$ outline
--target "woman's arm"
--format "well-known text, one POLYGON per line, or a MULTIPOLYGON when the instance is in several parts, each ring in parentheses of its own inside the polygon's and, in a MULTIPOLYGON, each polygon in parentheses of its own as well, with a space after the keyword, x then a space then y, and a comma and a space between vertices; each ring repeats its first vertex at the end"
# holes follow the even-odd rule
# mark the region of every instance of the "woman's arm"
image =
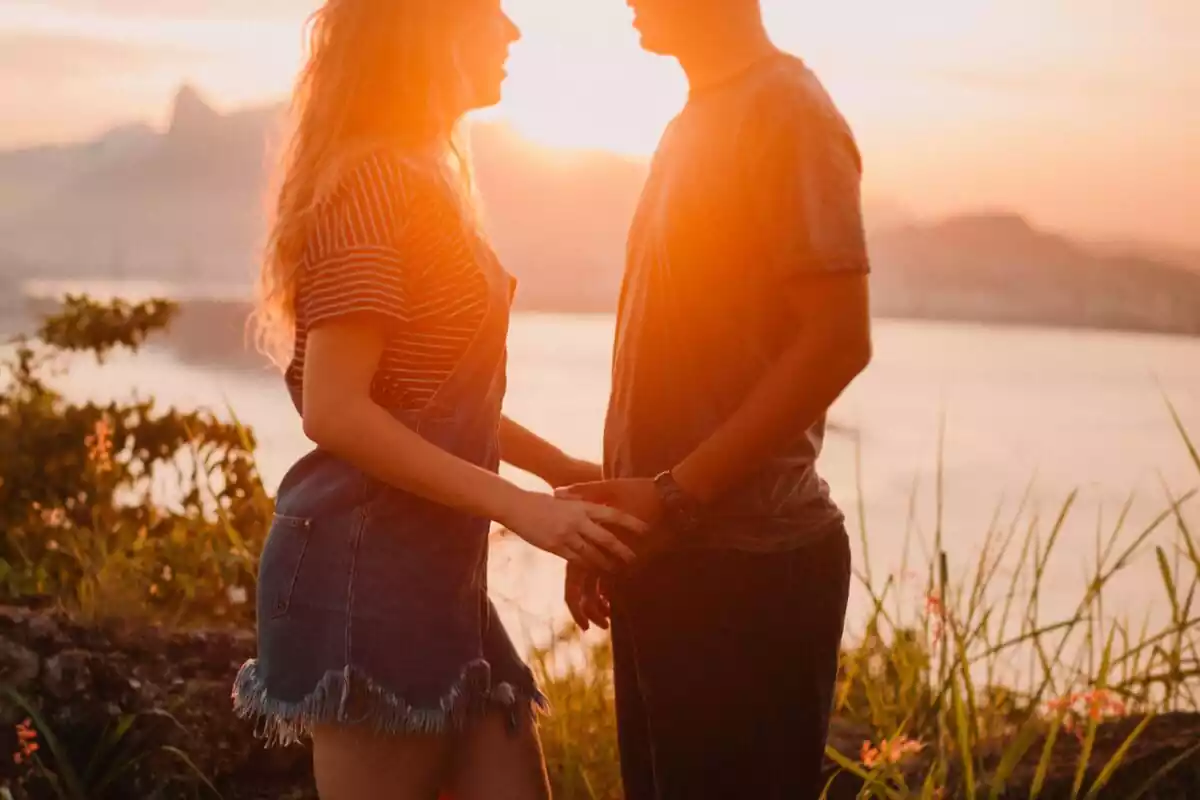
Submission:
POLYGON ((374 402, 370 396, 370 386, 386 341, 382 328, 368 319, 346 317, 309 331, 303 385, 304 431, 314 442, 385 483, 460 510, 497 521, 536 546, 569 559, 611 567, 610 553, 631 561, 634 553, 601 525, 613 525, 635 532, 641 532, 646 527, 630 516, 591 503, 566 503, 551 496, 522 490, 496 474, 461 459, 427 441, 374 402))
POLYGON ((507 417, 502 417, 499 430, 500 447, 503 460, 513 466, 537 476, 554 488, 580 483, 601 480, 603 471, 599 465, 571 457, 551 443, 507 417))

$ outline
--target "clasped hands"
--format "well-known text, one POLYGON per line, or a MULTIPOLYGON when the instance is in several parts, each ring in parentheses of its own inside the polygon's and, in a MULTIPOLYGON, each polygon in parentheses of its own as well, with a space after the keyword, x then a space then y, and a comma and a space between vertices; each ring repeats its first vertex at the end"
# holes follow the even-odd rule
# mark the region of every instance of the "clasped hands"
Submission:
MULTIPOLYGON (((637 555, 640 560, 663 548, 667 539, 665 532, 658 524, 662 519, 664 512, 661 498, 653 479, 628 479, 596 480, 559 487, 555 492, 556 496, 580 500, 616 508, 650 525, 651 533, 637 541, 625 542, 637 555)), ((570 561, 566 568, 565 601, 573 619, 580 628, 586 631, 594 624, 601 629, 609 629, 611 610, 604 572, 570 561)))

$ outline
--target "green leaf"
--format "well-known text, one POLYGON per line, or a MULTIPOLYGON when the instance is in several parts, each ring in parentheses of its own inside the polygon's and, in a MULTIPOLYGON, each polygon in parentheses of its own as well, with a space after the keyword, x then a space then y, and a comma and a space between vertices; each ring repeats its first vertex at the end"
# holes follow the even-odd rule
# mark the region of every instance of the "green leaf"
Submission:
POLYGON ((1034 778, 1030 791, 1030 800, 1036 800, 1041 795, 1057 739, 1065 718, 1065 712, 1059 711, 1051 722, 1051 727, 1043 745, 1042 752, 1036 769, 1034 778))
POLYGON ((962 693, 959 689, 957 680, 951 675, 952 686, 951 696, 955 717, 956 738, 959 751, 959 758, 963 768, 963 781, 968 800, 974 800, 976 794, 973 753, 970 736, 970 725, 963 700, 962 693))
POLYGON ((1177 623, 1181 620, 1180 607, 1176 585, 1165 553, 1161 546, 1156 546, 1155 550, 1160 573, 1172 610, 1172 619, 1177 623))
POLYGON ((110 723, 100 741, 94 749, 91 758, 82 778, 82 782, 89 786, 96 777, 96 772, 111 753, 115 752, 136 721, 136 715, 128 714, 118 718, 115 727, 110 723))
POLYGON ((1123 742, 1104 767, 1086 796, 1085 800, 1094 800, 1098 797, 1100 792, 1109 781, 1124 760, 1134 742, 1142 734, 1153 718, 1153 715, 1147 715, 1123 742))
POLYGON ((990 800, 998 800, 1013 772, 1036 740, 1040 732, 1037 717, 1033 715, 1022 727, 1016 738, 1006 747, 991 779, 989 796, 990 800))
POLYGON ((1198 472, 1200 472, 1200 451, 1191 439, 1179 413, 1177 409, 1170 399, 1166 397, 1164 391, 1164 399, 1166 403, 1174 425, 1198 472))

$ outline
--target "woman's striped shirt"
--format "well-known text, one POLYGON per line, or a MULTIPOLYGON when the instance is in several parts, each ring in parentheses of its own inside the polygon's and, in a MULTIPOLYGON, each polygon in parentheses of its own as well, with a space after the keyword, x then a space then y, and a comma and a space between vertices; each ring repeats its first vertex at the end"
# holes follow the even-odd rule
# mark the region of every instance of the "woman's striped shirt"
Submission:
POLYGON ((458 364, 481 324, 487 305, 487 286, 457 202, 435 178, 405 163, 398 155, 381 150, 366 157, 343 177, 337 187, 316 209, 298 280, 294 356, 285 378, 298 397, 302 389, 306 348, 310 330, 349 317, 372 320, 386 329, 387 342, 372 384, 372 397, 384 406, 420 411, 458 364))

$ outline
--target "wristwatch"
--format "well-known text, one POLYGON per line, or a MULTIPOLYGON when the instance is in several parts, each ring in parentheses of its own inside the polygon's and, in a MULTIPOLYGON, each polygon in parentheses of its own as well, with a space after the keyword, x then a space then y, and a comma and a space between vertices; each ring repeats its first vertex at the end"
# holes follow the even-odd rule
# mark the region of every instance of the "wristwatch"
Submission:
POLYGON ((701 519, 701 503, 680 486, 669 470, 661 473, 653 480, 664 508, 664 520, 671 528, 680 533, 690 532, 697 528, 701 519))

